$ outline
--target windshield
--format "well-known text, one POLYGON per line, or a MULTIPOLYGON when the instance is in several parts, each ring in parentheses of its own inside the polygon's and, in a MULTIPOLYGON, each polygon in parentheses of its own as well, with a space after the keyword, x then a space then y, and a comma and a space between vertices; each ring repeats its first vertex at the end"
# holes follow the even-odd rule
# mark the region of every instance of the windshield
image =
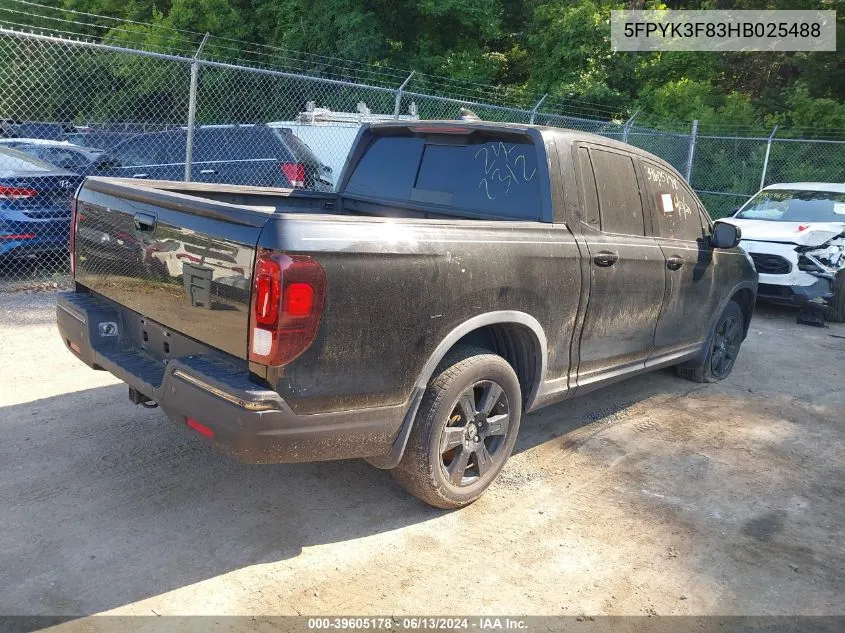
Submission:
POLYGON ((818 191, 794 190, 769 190, 758 193, 735 217, 739 219, 750 219, 786 222, 845 222, 845 193, 818 191))

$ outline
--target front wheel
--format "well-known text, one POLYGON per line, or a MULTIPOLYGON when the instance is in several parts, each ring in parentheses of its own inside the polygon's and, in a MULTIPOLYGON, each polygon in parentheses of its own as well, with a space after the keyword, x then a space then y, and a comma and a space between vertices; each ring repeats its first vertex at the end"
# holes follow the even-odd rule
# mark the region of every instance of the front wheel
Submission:
POLYGON ((391 473, 403 488, 434 507, 449 509, 463 507, 475 501, 496 478, 512 451, 520 425, 522 404, 520 386, 514 370, 502 357, 477 348, 462 347, 450 352, 438 368, 424 395, 401 462, 391 473))
POLYGON ((744 315, 739 305, 733 301, 729 301, 718 322, 716 327, 707 344, 706 354, 702 362, 694 365, 684 364, 677 366, 679 376, 695 382, 717 382, 722 380, 730 374, 733 368, 745 334, 745 322, 744 315))

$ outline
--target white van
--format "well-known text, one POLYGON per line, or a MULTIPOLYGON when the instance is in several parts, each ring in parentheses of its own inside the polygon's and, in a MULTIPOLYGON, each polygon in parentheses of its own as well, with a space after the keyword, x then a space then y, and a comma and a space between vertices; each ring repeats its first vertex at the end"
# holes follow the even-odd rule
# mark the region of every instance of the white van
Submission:
POLYGON ((306 144, 325 166, 331 169, 331 179, 335 184, 362 123, 400 120, 418 120, 416 105, 412 102, 409 108, 410 113, 397 116, 390 114, 372 114, 364 102, 359 102, 357 112, 339 112, 324 108, 316 108, 313 102, 308 102, 305 111, 300 113, 294 121, 280 121, 267 123, 271 127, 290 129, 292 133, 306 144))

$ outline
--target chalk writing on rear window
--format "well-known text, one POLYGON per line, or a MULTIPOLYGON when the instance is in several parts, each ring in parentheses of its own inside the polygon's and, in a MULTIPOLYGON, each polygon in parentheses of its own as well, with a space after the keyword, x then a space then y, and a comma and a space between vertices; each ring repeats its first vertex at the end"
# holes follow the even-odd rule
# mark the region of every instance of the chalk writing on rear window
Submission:
POLYGON ((491 201, 501 194, 508 194, 512 188, 520 184, 530 182, 536 174, 536 167, 528 173, 526 158, 514 144, 508 147, 502 142, 479 148, 474 157, 478 160, 483 160, 484 175, 479 182, 478 186, 491 201))

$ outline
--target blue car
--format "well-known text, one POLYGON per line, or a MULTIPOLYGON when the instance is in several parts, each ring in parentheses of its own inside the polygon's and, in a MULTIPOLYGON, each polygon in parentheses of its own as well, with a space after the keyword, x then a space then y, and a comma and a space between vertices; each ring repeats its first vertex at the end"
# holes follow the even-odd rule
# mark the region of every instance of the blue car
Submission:
POLYGON ((84 177, 13 149, 0 148, 0 258, 32 257, 47 253, 66 251, 68 247, 71 199, 84 177))

